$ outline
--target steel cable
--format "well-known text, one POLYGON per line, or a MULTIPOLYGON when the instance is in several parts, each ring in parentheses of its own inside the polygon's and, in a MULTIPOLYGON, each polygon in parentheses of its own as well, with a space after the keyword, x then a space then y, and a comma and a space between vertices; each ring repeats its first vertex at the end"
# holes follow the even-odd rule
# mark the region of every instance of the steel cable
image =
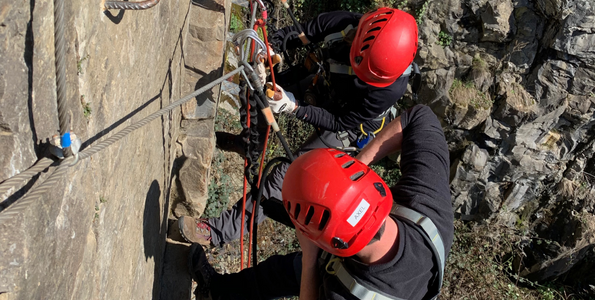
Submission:
POLYGON ((54 187, 61 180, 63 176, 69 168, 70 164, 76 159, 72 156, 65 159, 55 172, 50 175, 47 180, 43 182, 43 183, 14 204, 10 206, 0 213, 0 224, 11 219, 20 213, 30 205, 33 202, 37 200, 40 196, 46 193, 54 187))
MULTIPOLYGON (((97 153, 118 141, 133 131, 146 125, 155 119, 165 114, 218 84, 243 70, 243 65, 235 70, 206 85, 182 98, 174 102, 162 109, 125 128, 107 139, 79 153, 79 159, 85 159, 97 153)), ((9 220, 14 216, 19 214, 23 210, 30 204, 35 201, 58 183, 62 176, 75 160, 72 156, 63 160, 57 170, 44 182, 38 187, 31 191, 21 199, 14 204, 10 206, 0 213, 0 223, 9 220)), ((31 169, 22 173, 32 173, 31 169)))
POLYGON ((13 187, 18 187, 19 184, 42 172, 52 164, 54 160, 50 158, 44 157, 39 160, 32 166, 28 169, 0 183, 0 197, 3 195, 13 187))
POLYGON ((242 65, 235 70, 204 86, 190 94, 174 102, 162 109, 127 127, 116 134, 86 150, 79 153, 80 159, 88 158, 93 155, 111 145, 133 131, 144 126, 153 120, 159 117, 190 100, 208 90, 212 88, 216 85, 238 73, 243 69, 242 65))
MULTIPOLYGON (((70 120, 68 112, 67 103, 66 67, 65 57, 66 55, 66 44, 64 36, 64 0, 54 0, 54 42, 56 82, 56 89, 58 113, 60 132, 60 136, 61 136, 70 131, 70 120)), ((72 153, 69 147, 68 147, 64 149, 64 156, 70 156, 72 153)))
POLYGON ((158 4, 161 0, 148 0, 146 1, 137 2, 121 1, 106 1, 104 5, 105 9, 113 9, 134 10, 142 10, 147 9, 153 7, 158 4))

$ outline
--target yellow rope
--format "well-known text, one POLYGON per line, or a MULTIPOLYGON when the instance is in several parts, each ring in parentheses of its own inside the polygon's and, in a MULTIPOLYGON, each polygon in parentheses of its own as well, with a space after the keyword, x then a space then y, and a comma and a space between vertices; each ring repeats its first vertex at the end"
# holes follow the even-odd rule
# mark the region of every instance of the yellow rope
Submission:
MULTIPOLYGON (((374 136, 375 135, 381 131, 382 130, 385 123, 385 121, 386 117, 383 117, 381 125, 379 129, 373 132, 374 136)), ((364 123, 360 124, 360 129, 362 133, 366 136, 368 135, 363 129, 363 124, 364 123)))

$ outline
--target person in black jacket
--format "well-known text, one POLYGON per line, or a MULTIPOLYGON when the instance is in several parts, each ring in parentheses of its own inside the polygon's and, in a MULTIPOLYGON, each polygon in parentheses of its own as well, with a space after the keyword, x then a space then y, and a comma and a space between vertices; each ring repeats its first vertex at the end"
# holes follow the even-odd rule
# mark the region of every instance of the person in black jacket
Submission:
POLYGON ((334 149, 317 149, 303 155, 290 166, 283 183, 283 204, 295 225, 302 252, 272 256, 255 267, 231 274, 218 274, 208 262, 203 248, 197 244, 192 245, 189 260, 190 273, 198 285, 195 293, 198 299, 209 296, 213 299, 269 299, 299 295, 301 299, 363 299, 355 295, 367 294, 375 299, 432 299, 440 290, 441 272, 453 242, 454 226, 449 181, 449 152, 440 123, 428 106, 418 105, 406 111, 385 129, 354 159, 334 149), (401 149, 401 177, 395 186, 389 188, 367 165, 401 149), (420 230, 421 217, 414 222, 398 217, 397 211, 404 207, 415 211, 431 221, 436 231, 433 237, 428 231, 420 230), (338 257, 330 260, 323 260, 321 249, 338 257), (348 275, 337 273, 337 258, 348 275))
MULTIPOLYGON (((280 100, 267 99, 274 113, 292 113, 298 118, 313 125, 320 130, 309 139, 298 151, 298 156, 312 149, 332 147, 343 148, 355 144, 359 137, 370 136, 378 133, 380 129, 391 121, 390 110, 406 91, 410 67, 417 50, 417 23, 411 15, 397 9, 382 8, 363 15, 347 12, 333 12, 321 14, 314 19, 302 25, 309 40, 314 43, 325 40, 332 40, 332 34, 341 32, 354 39, 350 42, 340 39, 327 47, 331 86, 334 102, 341 104, 324 108, 308 105, 299 105, 291 95, 287 96, 281 87, 277 87, 283 95, 280 100), (355 34, 349 32, 348 26, 355 28, 355 34)), ((218 245, 240 238, 242 206, 238 203, 233 209, 225 212, 220 217, 202 220, 185 217, 178 219, 181 235, 190 242, 218 245)), ((281 200, 281 183, 288 166, 282 163, 273 169, 265 181, 264 198, 281 200)), ((288 36, 295 28, 289 27, 280 30, 273 35, 272 41, 287 40, 287 48, 298 47, 300 42, 296 36, 288 36)), ((218 145, 237 144, 241 138, 217 132, 218 145)), ((258 223, 264 220, 264 215, 278 212, 273 202, 262 203, 265 209, 260 208, 258 223)), ((250 219, 252 208, 252 200, 250 196, 246 204, 246 222, 250 219)))

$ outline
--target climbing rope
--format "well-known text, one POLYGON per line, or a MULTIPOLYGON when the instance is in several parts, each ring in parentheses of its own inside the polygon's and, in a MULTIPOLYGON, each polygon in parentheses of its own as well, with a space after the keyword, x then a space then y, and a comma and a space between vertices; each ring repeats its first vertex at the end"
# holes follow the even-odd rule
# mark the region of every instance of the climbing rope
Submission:
POLYGON ((145 1, 138 2, 118 1, 106 1, 104 5, 105 9, 113 9, 134 10, 142 10, 147 9, 153 7, 158 4, 161 0, 147 0, 145 1))
MULTIPOLYGON (((152 121, 210 89, 216 85, 242 71, 244 67, 240 66, 235 70, 202 87, 156 112, 129 126, 103 141, 79 153, 79 160, 88 158, 118 141, 135 130, 140 128, 146 125, 152 121)), ((35 202, 44 194, 55 187, 68 168, 72 166, 76 158, 72 156, 62 161, 55 172, 50 175, 50 177, 39 186, 31 191, 18 201, 0 213, 0 223, 10 220, 21 212, 34 202, 35 202)), ((15 178, 20 176, 16 176, 2 183, 3 185, 10 180, 10 182, 16 182, 15 178)), ((47 161, 34 168, 37 170, 47 163, 47 161)), ((23 173, 31 174, 33 167, 23 173)))
MULTIPOLYGON (((258 209, 259 205, 253 205, 251 216, 249 232, 248 261, 247 265, 250 267, 250 258, 252 257, 252 253, 254 254, 253 258, 254 266, 258 263, 256 258, 257 248, 257 226, 258 228, 257 219, 258 209)), ((273 65, 269 47, 265 23, 261 18, 255 23, 254 28, 255 32, 259 27, 262 31, 266 48, 267 59, 271 72, 271 79, 273 86, 273 90, 276 90, 276 82, 273 70, 273 65)), ((257 183, 255 187, 260 190, 262 189, 261 182, 263 175, 263 170, 268 142, 270 135, 271 125, 268 125, 263 145, 263 152, 261 156, 260 166, 257 183)), ((254 200, 258 203, 260 203, 260 198, 258 197, 254 200)))
MULTIPOLYGON (((258 246, 257 240, 258 222, 254 221, 258 219, 258 209, 255 209, 260 206, 260 202, 263 194, 263 189, 264 185, 260 185, 257 190, 256 195, 254 202, 252 214, 251 228, 250 237, 250 241, 254 248, 252 252, 254 266, 256 266, 258 262, 257 257, 257 244, 258 246)), ((282 162, 290 164, 293 161, 285 157, 277 157, 268 162, 262 174, 266 177, 269 173, 270 168, 277 163, 282 163, 282 162)))
MULTIPOLYGON (((249 72, 251 78, 245 78, 254 85, 253 92, 247 98, 248 103, 253 107, 258 106, 268 124, 265 138, 261 154, 259 142, 259 132, 255 132, 256 137, 250 135, 250 144, 247 148, 246 156, 249 160, 249 164, 245 164, 244 196, 242 197, 243 208, 246 204, 246 194, 248 179, 252 175, 251 186, 252 200, 260 203, 260 199, 262 192, 258 197, 258 192, 262 187, 263 166, 271 127, 272 127, 280 141, 288 157, 288 161, 293 161, 294 158, 287 142, 282 134, 269 106, 268 100, 264 94, 264 86, 261 87, 262 83, 247 60, 247 55, 241 51, 242 64, 249 72), (254 163, 259 155, 261 158, 260 164, 254 163), (258 180, 254 180, 256 173, 258 173, 258 180)), ((253 39, 251 46, 251 55, 252 61, 258 63, 256 54, 264 52, 271 71, 273 90, 277 87, 274 76, 272 59, 270 53, 265 23, 267 18, 266 8, 262 1, 257 0, 262 10, 262 19, 256 20, 256 11, 257 7, 251 2, 252 15, 251 22, 252 31, 245 31, 244 37, 253 39), (257 30, 261 29, 265 40, 264 43, 258 39, 257 30)), ((253 207, 250 222, 249 236, 248 261, 247 266, 250 267, 251 252, 256 258, 257 248, 257 244, 253 242, 257 240, 257 230, 256 217, 259 204, 253 207)), ((243 269, 244 264, 243 237, 240 241, 241 265, 243 269)), ((244 233, 244 222, 242 222, 240 231, 244 233)), ((245 220, 245 209, 242 212, 242 220, 245 220)), ((250 128, 257 128, 256 124, 250 124, 250 128)), ((251 109, 249 113, 255 113, 251 109)), ((258 262, 254 260, 255 266, 258 262)), ((243 46, 239 49, 246 49, 243 46)))

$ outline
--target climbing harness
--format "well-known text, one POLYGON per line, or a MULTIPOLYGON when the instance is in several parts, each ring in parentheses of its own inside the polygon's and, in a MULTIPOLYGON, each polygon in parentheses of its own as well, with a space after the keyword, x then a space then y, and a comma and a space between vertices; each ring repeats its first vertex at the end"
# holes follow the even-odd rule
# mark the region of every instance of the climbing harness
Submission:
MULTIPOLYGON (((433 296, 432 299, 436 299, 439 292, 442 286, 445 264, 445 249, 443 241, 435 224, 427 217, 414 210, 395 203, 391 212, 392 215, 403 221, 413 225, 412 227, 416 230, 420 232, 424 239, 430 246, 432 252, 438 264, 438 277, 434 284, 433 296)), ((327 252, 323 251, 319 262, 325 267, 324 269, 328 274, 336 276, 343 286, 349 290, 351 294, 361 300, 406 300, 404 299, 388 295, 382 292, 369 287, 364 283, 357 280, 353 277, 345 267, 343 263, 343 258, 332 255, 327 252)))

